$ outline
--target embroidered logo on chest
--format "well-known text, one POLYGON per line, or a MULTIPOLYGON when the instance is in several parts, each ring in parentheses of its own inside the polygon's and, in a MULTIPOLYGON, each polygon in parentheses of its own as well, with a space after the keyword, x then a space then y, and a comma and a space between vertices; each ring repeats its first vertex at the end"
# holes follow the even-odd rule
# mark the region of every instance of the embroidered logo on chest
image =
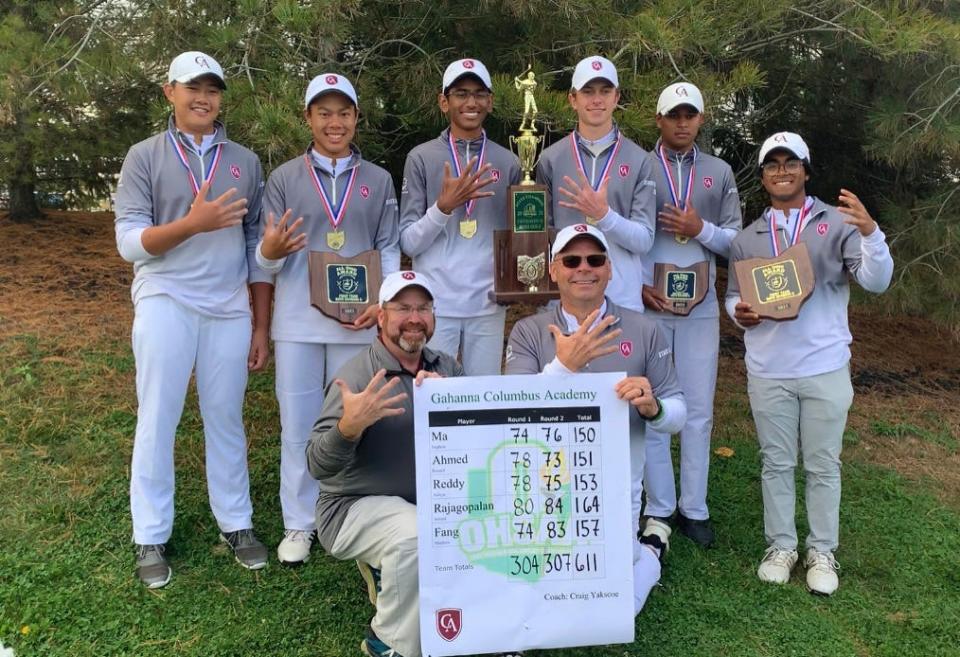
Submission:
POLYGON ((490 174, 494 182, 499 182, 500 178, 500 173, 499 169, 490 169, 490 174))
POLYGON ((622 356, 625 358, 629 357, 633 351, 633 345, 632 341, 627 340, 625 341, 621 341, 619 345, 619 350, 622 356))
POLYGON ((360 185, 359 190, 361 197, 365 199, 369 197, 370 192, 369 187, 365 185, 360 185))
POLYGON ((629 174, 630 170, 630 166, 627 164, 623 164, 619 166, 619 174, 621 178, 626 178, 629 174))
POLYGON ((713 185, 714 182, 712 177, 708 176, 702 179, 702 182, 705 189, 711 189, 713 185))
POLYGON ((829 227, 828 223, 822 222, 818 224, 816 229, 819 236, 823 236, 827 234, 829 227))

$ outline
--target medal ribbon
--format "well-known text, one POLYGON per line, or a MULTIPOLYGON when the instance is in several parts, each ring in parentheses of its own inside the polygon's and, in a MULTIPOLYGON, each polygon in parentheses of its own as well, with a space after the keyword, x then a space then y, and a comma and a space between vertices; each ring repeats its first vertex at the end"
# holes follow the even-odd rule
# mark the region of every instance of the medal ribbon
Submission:
POLYGON ((330 201, 317 173, 316 169, 311 161, 309 153, 304 156, 307 168, 314 183, 328 217, 328 219, 334 230, 337 230, 344 217, 350 198, 351 198, 354 185, 360 165, 355 166, 351 171, 346 190, 338 206, 334 207, 330 201))
MULTIPOLYGON (((198 195, 201 185, 197 181, 190 167, 186 154, 180 141, 174 134, 171 129, 167 134, 182 165, 186 169, 194 196, 198 195)), ((204 178, 203 182, 208 182, 212 179, 219 165, 221 159, 223 144, 222 143, 215 145, 215 151, 211 165, 204 178)))
MULTIPOLYGON (((457 154, 454 137, 448 130, 448 145, 450 152, 452 161, 458 178, 463 175, 462 167, 457 154)), ((487 140, 485 131, 482 131, 481 136, 482 140, 479 157, 475 170, 479 171, 483 167, 487 140)), ((471 215, 477 199, 471 199, 466 203, 465 208, 467 217, 471 215)))
POLYGON ((696 161, 698 156, 698 149, 696 145, 693 146, 693 162, 690 169, 685 189, 681 196, 681 190, 679 190, 670 170, 662 143, 657 146, 657 154, 667 180, 670 194, 673 205, 683 210, 685 210, 691 199, 695 174, 696 161))
MULTIPOLYGON (((592 188, 597 191, 613 165, 622 143, 622 137, 618 132, 614 147, 609 150, 609 154, 601 172, 595 183, 590 183, 592 188)), ((575 162, 579 171, 589 182, 590 180, 586 173, 582 157, 579 148, 576 130, 570 134, 571 146, 575 162)))
MULTIPOLYGON (((813 199, 808 197, 799 212, 793 233, 792 238, 788 238, 788 248, 793 246, 798 243, 805 218, 809 213, 813 205, 813 199)), ((768 223, 770 227, 772 250, 774 257, 778 257, 781 252, 777 235, 777 225, 775 215, 772 208, 767 210, 768 223)))

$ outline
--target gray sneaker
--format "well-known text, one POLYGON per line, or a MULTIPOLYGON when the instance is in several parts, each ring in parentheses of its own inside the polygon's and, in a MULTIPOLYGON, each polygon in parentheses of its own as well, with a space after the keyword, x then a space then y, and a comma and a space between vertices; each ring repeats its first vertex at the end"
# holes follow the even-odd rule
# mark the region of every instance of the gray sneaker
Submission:
POLYGON ((267 547, 257 539, 251 528, 227 533, 221 532, 220 537, 232 550, 238 563, 245 568, 252 570, 258 570, 263 568, 267 565, 268 553, 267 547))
POLYGON ((136 573, 143 585, 150 589, 156 589, 164 586, 171 580, 172 570, 165 556, 165 545, 144 545, 136 544, 136 573))

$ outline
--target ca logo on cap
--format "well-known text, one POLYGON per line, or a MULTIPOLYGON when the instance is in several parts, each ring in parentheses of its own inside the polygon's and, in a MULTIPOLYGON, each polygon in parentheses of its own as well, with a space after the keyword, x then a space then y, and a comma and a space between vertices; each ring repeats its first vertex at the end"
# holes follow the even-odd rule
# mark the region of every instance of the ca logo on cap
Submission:
POLYGON ((206 68, 211 68, 206 58, 201 55, 195 56, 195 63, 200 66, 206 68))
POLYGON ((778 134, 774 136, 773 141, 779 143, 787 143, 788 141, 786 135, 783 133, 778 133, 778 134))
POLYGON ((582 232, 587 232, 588 228, 587 225, 583 224, 578 224, 574 226, 574 230, 577 232, 584 233, 582 232))
POLYGON ((469 59, 465 59, 467 60, 463 60, 462 64, 463 68, 468 69, 472 69, 474 66, 474 62, 469 59))
POLYGON ((682 86, 678 87, 677 87, 675 92, 677 96, 690 97, 686 88, 682 86))
POLYGON ((328 75, 325 79, 326 84, 335 85, 338 83, 338 79, 336 75, 328 75))
POLYGON ((594 70, 597 71, 601 70, 602 66, 602 63, 598 60, 594 60, 591 65, 594 70))
POLYGON ((402 277, 406 280, 411 280, 415 279, 415 273, 413 272, 408 271, 402 273, 402 277))

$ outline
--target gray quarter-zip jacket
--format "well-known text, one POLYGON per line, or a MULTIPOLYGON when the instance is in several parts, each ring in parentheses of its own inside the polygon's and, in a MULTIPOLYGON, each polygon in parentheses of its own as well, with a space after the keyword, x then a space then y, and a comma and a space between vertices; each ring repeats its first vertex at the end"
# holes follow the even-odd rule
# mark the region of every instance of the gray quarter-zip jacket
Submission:
MULTIPOLYGON (((762 378, 800 378, 831 372, 844 366, 849 360, 852 337, 848 326, 849 279, 850 275, 867 291, 880 293, 886 290, 892 277, 894 263, 880 227, 864 238, 854 226, 844 223, 844 215, 835 207, 814 198, 814 204, 801 229, 800 239, 807 245, 815 277, 814 290, 801 309, 797 319, 786 321, 763 320, 759 325, 745 330, 746 364, 749 374, 762 378)), ((734 272, 734 263, 744 259, 773 256, 768 222, 765 213, 735 237, 731 247, 726 309, 732 319, 736 304, 741 300, 738 280, 734 272)), ((780 244, 782 249, 790 236, 778 225, 780 244)))
MULTIPOLYGON (((497 305, 488 298, 494 283, 494 250, 493 231, 507 229, 508 186, 520 183, 519 161, 510 151, 488 139, 484 155, 484 163, 493 165, 490 174, 497 180, 482 190, 494 192, 494 196, 476 200, 471 217, 477 221, 476 235, 468 239, 461 236, 459 224, 466 216, 465 205, 454 209, 451 215, 445 215, 435 206, 442 187, 445 163, 450 163, 451 175, 457 175, 449 150, 449 127, 437 137, 414 148, 406 158, 400 204, 400 243, 403 251, 412 258, 414 270, 426 274, 434 284, 436 314, 443 317, 460 318, 488 315, 497 311, 497 305)), ((471 141, 454 140, 461 166, 480 154, 481 139, 471 141)))
MULTIPOLYGON (((658 262, 686 266, 702 261, 709 262, 709 277, 707 293, 703 300, 686 318, 715 318, 719 316, 719 305, 716 292, 716 255, 728 257, 731 242, 742 228, 740 200, 734 175, 729 165, 721 159, 698 151, 695 166, 695 176, 691 192, 693 206, 704 222, 702 233, 682 244, 677 242, 673 233, 662 230, 658 224, 653 246, 644 261, 643 282, 648 285, 654 284, 654 264, 658 262)), ((675 183, 681 196, 686 186, 691 168, 694 164, 693 149, 683 154, 663 148, 675 183)), ((656 206, 658 215, 665 205, 673 204, 668 181, 657 153, 661 144, 660 140, 649 156, 656 186, 656 206)), ((684 319, 685 317, 647 309, 651 316, 684 319)))
POLYGON ((256 265, 254 256, 258 237, 263 175, 259 159, 252 151, 229 140, 223 125, 217 122, 214 146, 223 145, 220 160, 211 180, 209 199, 213 200, 234 187, 238 191, 229 201, 247 198, 247 213, 241 224, 195 235, 163 254, 153 256, 142 246, 141 235, 145 229, 169 223, 186 215, 195 198, 189 177, 168 135, 173 134, 182 147, 199 187, 214 162, 217 148, 213 147, 200 156, 190 138, 177 130, 171 115, 167 130, 132 146, 123 162, 115 200, 115 233, 119 254, 134 265, 134 278, 131 288, 132 303, 148 296, 167 295, 197 312, 211 317, 232 318, 250 314, 247 283, 270 281, 256 265))
MULTIPOLYGON (((609 171, 610 182, 607 189, 610 212, 595 225, 604 233, 610 247, 610 254, 613 265, 613 279, 608 286, 607 295, 618 305, 640 312, 644 311, 642 300, 643 262, 654 241, 656 193, 648 153, 633 141, 621 135, 623 142, 609 171)), ((550 191, 552 224, 558 229, 585 221, 586 217, 572 209, 561 207, 558 202, 569 200, 558 191, 566 175, 580 185, 579 171, 569 134, 543 151, 536 172, 537 182, 546 185, 550 191)), ((596 157, 588 150, 578 143, 577 147, 583 160, 586 176, 592 185, 597 183, 610 150, 615 147, 615 141, 596 157)))

